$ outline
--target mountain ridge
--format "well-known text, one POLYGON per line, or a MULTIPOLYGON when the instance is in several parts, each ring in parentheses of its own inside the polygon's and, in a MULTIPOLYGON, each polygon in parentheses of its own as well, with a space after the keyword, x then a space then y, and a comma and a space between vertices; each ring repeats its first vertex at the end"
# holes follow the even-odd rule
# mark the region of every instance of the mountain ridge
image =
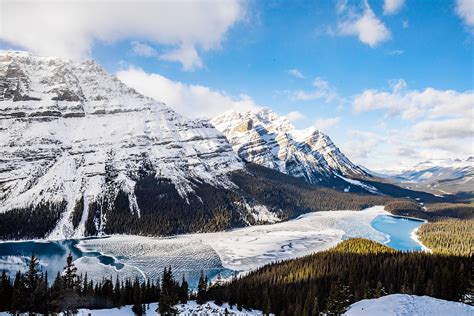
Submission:
POLYGON ((351 162, 332 141, 329 136, 314 128, 308 128, 304 130, 297 130, 286 117, 279 115, 268 109, 254 111, 250 111, 243 113, 227 112, 211 120, 211 123, 227 137, 234 150, 243 160, 261 165, 303 179, 312 184, 326 184, 330 186, 341 180, 345 183, 345 190, 349 191, 352 185, 376 194, 376 190, 356 179, 371 178, 371 174, 363 168, 351 162))

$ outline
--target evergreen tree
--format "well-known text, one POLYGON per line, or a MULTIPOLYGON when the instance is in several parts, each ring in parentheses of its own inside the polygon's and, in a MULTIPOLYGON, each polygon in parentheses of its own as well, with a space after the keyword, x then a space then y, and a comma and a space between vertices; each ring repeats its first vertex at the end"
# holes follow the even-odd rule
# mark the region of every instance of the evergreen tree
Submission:
POLYGON ((201 274, 198 282, 197 295, 196 302, 201 305, 202 303, 203 305, 206 301, 207 281, 207 275, 205 278, 204 273, 201 269, 201 274))
POLYGON ((29 263, 28 267, 28 271, 26 273, 24 280, 25 290, 24 297, 25 301, 23 303, 25 309, 29 311, 38 311, 35 305, 35 295, 41 293, 35 293, 38 287, 39 279, 39 261, 37 257, 32 253, 29 263))
POLYGON ((82 305, 84 300, 79 296, 81 283, 79 278, 77 274, 77 269, 74 264, 71 252, 66 259, 66 265, 64 268, 62 276, 60 276, 60 280, 58 280, 58 293, 57 306, 58 310, 63 311, 67 314, 73 314, 77 313, 77 308, 82 305))
POLYGON ((138 278, 136 278, 134 283, 133 286, 133 302, 132 311, 133 311, 135 315, 142 315, 144 311, 142 301, 142 293, 139 282, 138 278))
POLYGON ((183 273, 182 281, 179 290, 179 300, 181 304, 186 304, 189 298, 189 292, 188 294, 189 289, 188 289, 189 287, 184 275, 183 273))
POLYGON ((331 284, 331 289, 327 300, 326 307, 326 313, 329 315, 340 315, 344 313, 351 300, 352 295, 348 286, 344 285, 338 280, 331 284))
POLYGON ((163 315, 172 315, 177 311, 173 308, 178 302, 177 284, 174 280, 172 272, 171 267, 167 269, 165 266, 161 282, 161 290, 159 302, 159 312, 163 315))
POLYGON ((3 271, 1 276, 0 279, 0 311, 5 311, 10 309, 11 302, 13 290, 13 287, 11 283, 10 277, 8 276, 7 275, 5 271, 3 271))
POLYGON ((66 261, 66 265, 64 268, 62 279, 63 279, 63 284, 66 289, 75 290, 80 286, 79 278, 77 274, 77 269, 74 264, 72 254, 70 253, 67 258, 66 261))
POLYGON ((16 274, 13 286, 12 299, 11 306, 11 310, 17 312, 27 312, 27 307, 24 303, 28 301, 27 294, 27 288, 26 288, 24 276, 22 275, 20 271, 19 270, 16 274))

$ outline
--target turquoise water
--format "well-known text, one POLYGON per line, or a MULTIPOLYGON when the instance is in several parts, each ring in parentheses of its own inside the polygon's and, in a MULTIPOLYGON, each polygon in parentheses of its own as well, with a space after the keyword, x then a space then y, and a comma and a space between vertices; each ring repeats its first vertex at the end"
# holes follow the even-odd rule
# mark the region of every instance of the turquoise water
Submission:
POLYGON ((102 255, 98 252, 84 252, 76 247, 78 240, 61 240, 57 241, 35 241, 13 242, 0 242, 0 271, 6 270, 10 275, 19 270, 24 270, 28 263, 32 253, 40 259, 40 266, 43 271, 48 271, 48 280, 53 281, 58 271, 62 271, 65 265, 68 254, 71 253, 74 259, 82 257, 96 257, 104 265, 114 266, 118 270, 122 269, 124 265, 116 261, 113 257, 102 255))
MULTIPOLYGON (((82 257, 95 257, 104 265, 116 267, 120 276, 120 270, 124 267, 123 260, 129 258, 107 256, 95 251, 82 251, 77 246, 79 239, 74 239, 70 240, 42 241, 0 242, 0 271, 6 271, 12 278, 18 270, 25 272, 30 260, 33 251, 40 260, 40 268, 42 272, 47 271, 49 282, 53 282, 57 272, 62 272, 68 255, 70 252, 75 260, 82 257)), ((176 266, 173 266, 175 277, 181 281, 181 277, 184 273, 191 288, 197 287, 198 280, 202 269, 210 280, 220 275, 224 278, 232 276, 234 271, 223 268, 217 256, 217 260, 209 260, 209 262, 204 262, 194 261, 190 264, 183 265, 177 257, 176 260, 176 266)), ((165 266, 157 257, 157 262, 151 267, 153 271, 144 271, 146 276, 155 279, 160 276, 165 266)), ((112 277, 108 274, 101 277, 112 277)), ((90 269, 95 269, 91 265, 90 269)), ((78 271, 84 273, 88 271, 78 271)))
POLYGON ((402 217, 387 215, 378 215, 371 223, 373 228, 381 232, 390 236, 390 240, 387 245, 395 249, 403 251, 418 251, 422 250, 422 246, 418 242, 411 238, 411 233, 417 228, 421 226, 424 222, 420 220, 402 217))

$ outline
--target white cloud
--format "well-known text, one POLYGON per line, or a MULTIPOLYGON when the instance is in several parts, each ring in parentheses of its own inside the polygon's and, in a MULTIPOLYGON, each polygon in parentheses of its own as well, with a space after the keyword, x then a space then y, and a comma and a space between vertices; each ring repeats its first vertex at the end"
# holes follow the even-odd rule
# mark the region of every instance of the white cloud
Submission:
POLYGON ((299 70, 295 68, 293 69, 288 70, 288 74, 296 78, 302 79, 306 78, 305 77, 300 70, 299 70))
POLYGON ((41 55, 53 55, 75 59, 90 57, 90 51, 96 41, 107 43, 122 40, 137 38, 143 41, 167 47, 169 51, 161 56, 163 60, 178 61, 187 69, 203 67, 198 53, 219 48, 228 30, 245 15, 245 3, 238 0, 232 0, 219 2, 209 1, 152 1, 112 0, 56 1, 28 0, 24 1, 0 0, 1 10, 0 38, 7 42, 24 48, 41 55))
POLYGON ((407 20, 403 20, 402 23, 403 28, 407 29, 409 26, 409 21, 407 20))
POLYGON ((340 117, 332 117, 334 118, 318 119, 316 120, 314 124, 314 125, 317 129, 322 131, 326 131, 332 127, 336 126, 340 121, 340 117))
POLYGON ((375 110, 384 111, 387 115, 396 116, 389 119, 385 118, 384 122, 390 125, 399 116, 403 121, 395 121, 396 129, 382 128, 376 128, 376 133, 359 131, 346 136, 351 140, 342 146, 356 159, 371 168, 380 170, 388 168, 395 169, 402 167, 409 167, 423 160, 452 158, 457 157, 464 158, 474 154, 474 149, 472 142, 474 135, 474 91, 459 92, 452 90, 439 90, 432 88, 426 88, 420 91, 408 89, 406 82, 400 79, 389 82, 390 87, 388 91, 369 89, 353 97, 352 107, 355 112, 366 112, 375 110))
POLYGON ((386 27, 380 19, 378 19, 370 7, 366 0, 364 3, 364 8, 362 12, 355 12, 353 8, 348 7, 347 4, 338 7, 337 10, 342 19, 338 22, 338 33, 341 35, 356 35, 360 41, 372 47, 374 47, 381 43, 391 39, 391 33, 386 27))
POLYGON ((260 108, 251 97, 244 94, 234 97, 222 92, 217 91, 205 86, 197 85, 191 85, 171 80, 158 74, 152 73, 147 73, 141 69, 132 68, 117 72, 117 76, 121 81, 143 94, 165 103, 173 109, 184 116, 193 118, 204 117, 210 118, 220 114, 225 111, 232 110, 239 112, 254 110, 260 108))
POLYGON ((384 0, 383 10, 385 15, 391 15, 395 14, 399 12, 403 6, 405 2, 405 0, 384 0))
POLYGON ((459 140, 465 138, 474 139, 474 122, 473 117, 468 115, 468 117, 440 120, 435 120, 423 121, 414 125, 413 127, 413 131, 416 138, 422 140, 443 140, 450 139, 459 140))
POLYGON ((339 97, 335 88, 329 82, 325 80, 320 77, 316 77, 311 85, 315 88, 309 91, 300 90, 292 91, 287 91, 287 92, 292 100, 305 101, 320 99, 324 99, 326 102, 330 102, 339 97))
POLYGON ((147 44, 136 41, 132 41, 131 43, 132 49, 132 53, 138 56, 148 57, 152 57, 157 55, 157 53, 155 49, 147 44))
POLYGON ((289 112, 286 116, 287 117, 289 121, 293 122, 300 121, 306 118, 305 117, 302 113, 301 113, 297 111, 291 111, 293 112, 289 112))
POLYGON ((391 115, 401 115, 402 118, 412 120, 422 117, 432 118, 441 117, 462 117, 469 113, 472 115, 474 107, 474 91, 459 92, 454 90, 437 90, 431 87, 427 88, 422 91, 414 90, 407 90, 405 81, 400 80, 391 83, 392 91, 366 90, 360 94, 355 96, 352 105, 354 112, 366 112, 376 110, 385 110, 391 115))
POLYGON ((187 46, 182 46, 174 50, 172 50, 160 56, 160 60, 170 61, 181 62, 183 66, 183 69, 187 71, 192 70, 195 68, 203 68, 203 63, 199 55, 194 46, 190 45, 191 46, 185 45, 187 46))
POLYGON ((474 27, 474 1, 472 0, 457 0, 456 2, 455 11, 459 17, 463 20, 466 25, 470 27, 474 27))
POLYGON ((361 160, 365 158, 369 157, 369 155, 374 153, 375 148, 381 144, 384 140, 384 138, 378 134, 372 132, 355 130, 348 130, 346 139, 351 140, 345 142, 342 146, 346 154, 354 159, 361 160))

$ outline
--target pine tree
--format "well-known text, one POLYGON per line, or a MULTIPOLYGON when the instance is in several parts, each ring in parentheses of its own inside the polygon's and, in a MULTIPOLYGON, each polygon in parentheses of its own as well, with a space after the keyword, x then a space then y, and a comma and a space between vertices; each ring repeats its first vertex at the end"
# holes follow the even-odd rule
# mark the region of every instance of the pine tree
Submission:
POLYGON ((63 275, 62 277, 65 288, 72 290, 77 290, 77 288, 81 286, 80 285, 79 279, 77 273, 77 269, 74 264, 72 254, 70 253, 67 258, 66 261, 66 265, 64 268, 63 275))
POLYGON ((25 312, 27 311, 25 303, 27 300, 26 296, 27 292, 24 277, 19 270, 16 274, 15 280, 14 280, 12 296, 11 307, 12 311, 19 312, 25 312))
POLYGON ((179 291, 179 300, 181 304, 186 304, 189 298, 188 288, 189 288, 188 284, 185 278, 184 273, 182 279, 182 280, 179 291))
POLYGON ((12 286, 11 281, 9 275, 8 277, 5 271, 3 271, 1 276, 0 279, 0 311, 5 311, 10 309, 12 296, 13 288, 13 284, 12 286))
POLYGON ((81 283, 79 278, 77 274, 77 269, 74 264, 71 252, 66 259, 66 265, 64 268, 62 276, 60 277, 58 299, 58 309, 65 312, 67 314, 72 314, 77 313, 77 308, 81 305, 84 300, 79 295, 81 288, 81 283))
POLYGON ((344 285, 338 280, 331 284, 331 289, 326 304, 326 313, 329 315, 340 315, 344 313, 346 309, 349 305, 352 299, 352 295, 350 290, 348 286, 344 285))
POLYGON ((133 311, 135 315, 143 315, 144 309, 143 311, 142 298, 142 294, 138 278, 136 278, 134 283, 133 286, 133 302, 132 311, 133 311))
POLYGON ((29 263, 28 267, 28 271, 27 271, 24 279, 25 291, 24 296, 24 300, 23 304, 26 310, 31 311, 37 311, 35 304, 35 293, 38 286, 39 280, 39 261, 37 257, 32 253, 29 263))
POLYGON ((161 282, 161 290, 159 302, 159 312, 163 315, 171 315, 175 313, 174 305, 178 303, 177 287, 175 282, 173 278, 171 267, 167 269, 165 266, 161 282))
POLYGON ((201 305, 205 303, 206 301, 207 281, 207 275, 205 278, 204 273, 201 269, 201 274, 198 282, 197 295, 196 302, 201 305))

